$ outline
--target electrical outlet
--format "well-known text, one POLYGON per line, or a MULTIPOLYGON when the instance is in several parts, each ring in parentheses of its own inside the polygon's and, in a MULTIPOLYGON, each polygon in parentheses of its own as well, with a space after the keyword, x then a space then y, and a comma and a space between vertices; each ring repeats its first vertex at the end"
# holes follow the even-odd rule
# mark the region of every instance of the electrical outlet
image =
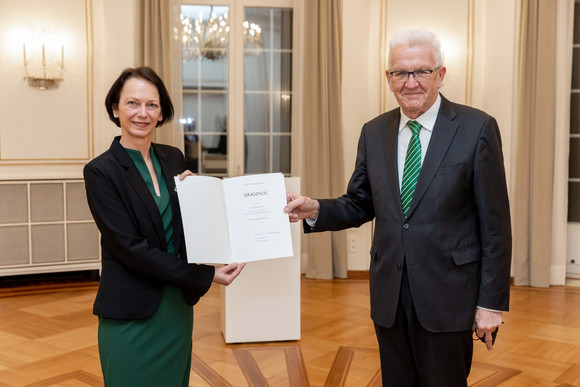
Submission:
POLYGON ((355 236, 350 236, 349 239, 349 252, 352 253, 357 253, 358 251, 358 238, 355 236))

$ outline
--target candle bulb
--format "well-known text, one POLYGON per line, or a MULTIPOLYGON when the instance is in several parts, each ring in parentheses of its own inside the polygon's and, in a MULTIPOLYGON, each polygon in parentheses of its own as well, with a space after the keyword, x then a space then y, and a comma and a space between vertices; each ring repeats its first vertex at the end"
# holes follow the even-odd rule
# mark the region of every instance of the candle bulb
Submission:
POLYGON ((24 65, 27 66, 26 51, 25 44, 23 44, 23 51, 24 65))
POLYGON ((46 45, 42 44, 42 64, 43 78, 46 79, 47 77, 47 72, 45 56, 45 46, 46 45))

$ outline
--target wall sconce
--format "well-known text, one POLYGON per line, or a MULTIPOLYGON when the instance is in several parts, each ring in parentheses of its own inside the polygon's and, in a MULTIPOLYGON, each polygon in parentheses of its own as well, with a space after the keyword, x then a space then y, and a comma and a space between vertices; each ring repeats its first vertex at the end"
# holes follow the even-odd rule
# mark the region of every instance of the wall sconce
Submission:
POLYGON ((44 32, 37 34, 40 39, 33 42, 23 44, 23 54, 25 77, 29 86, 42 90, 54 88, 58 86, 58 82, 64 80, 64 46, 55 44, 53 37, 49 34, 44 32))

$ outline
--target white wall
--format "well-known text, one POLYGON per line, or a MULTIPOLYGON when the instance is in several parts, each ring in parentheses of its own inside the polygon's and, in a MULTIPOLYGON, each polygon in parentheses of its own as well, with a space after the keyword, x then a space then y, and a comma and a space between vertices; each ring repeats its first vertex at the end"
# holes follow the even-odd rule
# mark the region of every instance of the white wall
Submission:
MULTIPOLYGON (((379 114, 379 107, 378 98, 380 90, 377 86, 377 82, 383 71, 378 68, 379 20, 376 10, 380 5, 378 0, 359 1, 343 0, 342 91, 344 168, 345 174, 345 188, 354 168, 356 157, 356 151, 359 135, 363 124, 379 114)), ((347 234, 347 269, 353 271, 368 270, 370 262, 370 255, 372 224, 368 223, 357 229, 348 229, 347 234)))
POLYGON ((474 68, 472 106, 483 110, 495 117, 498 122, 502 136, 506 173, 508 177, 508 188, 511 193, 512 164, 514 160, 513 139, 517 122, 517 57, 518 53, 519 25, 516 21, 519 17, 519 0, 476 0, 475 5, 475 26, 474 68))
POLYGON ((89 35, 86 26, 91 14, 86 12, 88 5, 85 1, 65 0, 56 0, 49 2, 38 0, 18 1, 0 0, 0 72, 0 160, 0 178, 5 179, 78 177, 79 166, 90 157, 90 97, 90 87, 87 82, 90 77, 90 68, 87 62, 88 54, 86 42, 89 35), (34 56, 33 47, 38 44, 39 50, 38 58, 42 57, 38 40, 39 31, 51 31, 53 39, 45 39, 46 61, 53 59, 60 63, 64 56, 64 80, 58 83, 58 87, 46 90, 39 90, 28 85, 25 79, 23 45, 26 44, 27 61, 34 56), (56 59, 50 54, 56 50, 56 59))
POLYGON ((93 2, 94 16, 94 90, 95 150, 95 156, 108 149, 114 136, 120 135, 120 128, 110 121, 105 109, 104 100, 112 84, 124 69, 136 65, 136 52, 137 38, 135 33, 136 25, 136 0, 123 1, 111 0, 97 0, 93 2))
POLYGON ((108 121, 104 107, 104 98, 112 82, 124 68, 134 65, 136 36, 134 32, 135 16, 135 0, 126 1, 106 0, 53 0, 49 2, 42 0, 32 0, 20 1, 0 0, 0 55, 3 59, 0 64, 0 178, 4 180, 13 179, 58 179, 81 178, 84 164, 107 148, 113 136, 120 133, 117 127, 108 121), (54 30, 59 42, 64 42, 64 78, 55 89, 39 90, 30 87, 24 78, 23 55, 22 46, 31 30, 42 28, 54 30))

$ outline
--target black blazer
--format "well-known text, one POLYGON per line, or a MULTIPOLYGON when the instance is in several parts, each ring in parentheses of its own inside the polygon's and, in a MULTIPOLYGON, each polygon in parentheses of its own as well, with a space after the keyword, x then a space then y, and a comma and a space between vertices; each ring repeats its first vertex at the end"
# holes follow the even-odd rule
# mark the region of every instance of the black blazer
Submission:
POLYGON ((101 235, 102 263, 101 279, 94 306, 94 313, 102 317, 114 319, 144 319, 152 315, 160 303, 166 283, 182 288, 186 299, 192 306, 208 291, 213 279, 215 269, 211 266, 187 264, 186 257, 183 230, 179 206, 173 177, 187 169, 183 155, 177 148, 159 144, 152 145, 161 165, 169 192, 172 209, 175 247, 178 254, 170 254, 166 251, 167 245, 161 216, 154 200, 146 184, 128 153, 119 142, 120 137, 116 137, 108 150, 84 166, 84 176, 88 203, 101 235))
POLYGON ((346 194, 336 199, 319 200, 321 210, 313 230, 305 225, 305 232, 343 229, 358 226, 375 218, 376 222, 371 252, 370 280, 371 316, 376 324, 386 327, 393 326, 398 301, 404 260, 407 267, 411 291, 419 321, 425 329, 435 332, 471 330, 476 306, 497 310, 508 310, 509 300, 511 253, 511 231, 509 207, 499 128, 494 118, 479 110, 453 103, 442 97, 441 105, 407 218, 403 216, 398 178, 397 147, 400 112, 398 108, 377 117, 363 126, 359 142, 355 169, 350 180, 346 194))

